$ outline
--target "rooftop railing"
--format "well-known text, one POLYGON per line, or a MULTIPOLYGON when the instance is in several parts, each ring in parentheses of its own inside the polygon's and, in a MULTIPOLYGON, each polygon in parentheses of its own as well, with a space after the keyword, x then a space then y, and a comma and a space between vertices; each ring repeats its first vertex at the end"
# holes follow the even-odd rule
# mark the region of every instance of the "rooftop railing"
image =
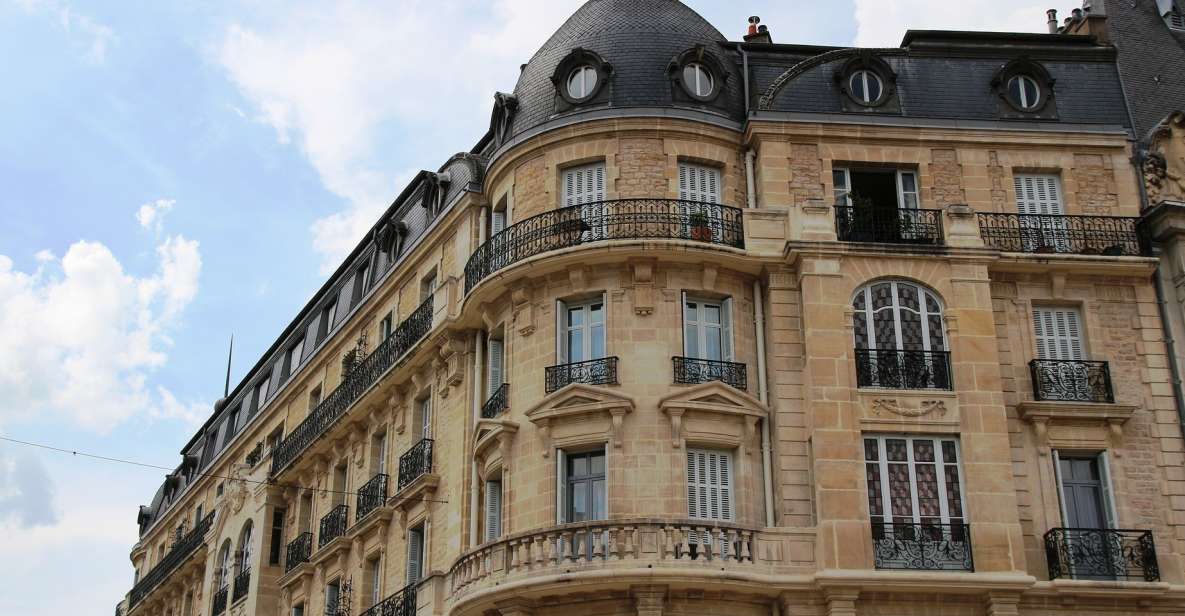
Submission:
POLYGON ((465 267, 465 287, 466 293, 491 274, 530 257, 551 251, 589 243, 620 239, 677 239, 740 248, 744 247, 743 213, 740 209, 708 202, 667 199, 620 199, 595 202, 556 209, 526 219, 508 227, 492 237, 473 252, 465 267))

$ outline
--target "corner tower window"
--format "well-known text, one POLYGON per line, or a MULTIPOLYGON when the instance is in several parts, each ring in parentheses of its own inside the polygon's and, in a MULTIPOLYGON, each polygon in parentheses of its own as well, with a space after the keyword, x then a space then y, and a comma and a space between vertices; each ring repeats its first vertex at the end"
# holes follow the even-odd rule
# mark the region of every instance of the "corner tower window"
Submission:
POLYGON ((872 71, 865 69, 854 71, 849 79, 849 88, 852 95, 858 102, 867 105, 871 105, 879 101, 883 92, 883 85, 881 79, 872 71))
POLYGON ((692 62, 683 67, 683 78, 684 84, 689 93, 695 96, 703 98, 708 98, 714 93, 715 85, 714 79, 710 71, 703 64, 692 62))
POLYGON ((1017 107, 1024 110, 1031 110, 1035 109, 1039 106, 1041 97, 1040 89, 1036 81, 1031 77, 1027 75, 1016 75, 1009 80, 1007 89, 1009 100, 1017 107))
POLYGON ((591 96, 595 91, 598 79, 597 72, 592 66, 586 65, 582 65, 571 72, 567 82, 568 94, 572 99, 581 100, 585 99, 591 96))

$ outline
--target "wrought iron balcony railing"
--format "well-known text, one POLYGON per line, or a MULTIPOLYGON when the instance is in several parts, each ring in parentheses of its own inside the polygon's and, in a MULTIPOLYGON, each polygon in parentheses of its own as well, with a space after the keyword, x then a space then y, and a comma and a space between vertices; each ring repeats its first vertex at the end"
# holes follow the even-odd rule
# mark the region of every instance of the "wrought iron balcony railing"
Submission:
POLYGON ((1066 401, 1108 403, 1114 403, 1114 398, 1108 362, 1102 361, 1060 360, 1035 359, 1030 362, 1030 367, 1035 399, 1039 401, 1066 401))
POLYGON ((413 583, 391 595, 361 613, 360 616, 415 616, 417 605, 417 585, 413 583))
POLYGON ((355 517, 356 524, 365 518, 372 511, 383 504, 387 497, 388 475, 380 473, 376 475, 359 489, 357 497, 357 503, 355 517))
POLYGON ((1045 547, 1050 579, 1065 578, 1096 580, 1139 580, 1151 582, 1159 581, 1160 574, 1152 531, 1144 530, 1094 529, 1076 528, 1053 528, 1044 535, 1045 547))
POLYGON ((309 561, 312 552, 313 536, 311 532, 304 532, 288 544, 286 550, 285 574, 301 564, 309 561))
POLYGON ((902 208, 894 210, 860 206, 848 206, 838 205, 835 207, 837 238, 841 241, 890 243, 920 245, 939 245, 943 243, 943 230, 940 210, 902 208))
POLYGON ((379 344, 375 351, 362 360, 324 400, 274 449, 270 474, 273 478, 284 470, 308 447, 335 424, 363 394, 404 357, 432 328, 433 299, 430 295, 408 318, 404 320, 388 338, 379 344))
POLYGON ((399 476, 397 490, 402 490, 421 476, 432 471, 432 453, 434 440, 425 438, 401 455, 399 463, 399 476))
POLYGON ((696 384, 714 381, 720 381, 740 390, 747 390, 747 369, 746 364, 723 361, 708 360, 676 356, 672 358, 675 383, 684 384, 696 384))
POLYGON ((510 226, 492 237, 476 249, 465 266, 465 285, 466 293, 491 274, 530 257, 550 251, 589 243, 619 239, 670 239, 687 240, 740 248, 744 247, 743 213, 740 209, 707 202, 664 199, 620 199, 596 202, 548 211, 510 226))
POLYGON ((237 602, 248 594, 251 576, 251 569, 245 566, 235 577, 233 581, 233 589, 231 601, 233 603, 237 602))
POLYGON ((218 616, 225 612, 227 604, 229 587, 225 586, 216 591, 213 596, 212 605, 212 616, 218 616))
POLYGON ((1137 229, 1138 218, 1128 217, 1096 216, 1036 215, 1011 213, 979 213, 978 218, 981 235, 987 247, 1009 252, 1077 254, 1119 256, 1150 255, 1150 247, 1145 236, 1137 229))
POLYGON ((611 384, 618 384, 617 367, 619 357, 615 356, 548 367, 545 370, 545 391, 548 395, 572 383, 578 383, 598 385, 611 384))
POLYGON ((965 523, 943 524, 924 522, 919 524, 911 522, 872 522, 872 533, 875 567, 882 569, 974 571, 970 526, 965 523))
POLYGON ((950 390, 952 386, 950 359, 950 353, 945 351, 902 350, 896 349, 854 349, 858 387, 875 387, 893 389, 923 389, 950 390))
POLYGON ((180 565, 192 555, 204 543, 204 535, 211 528, 214 518, 214 512, 209 512, 191 531, 175 542, 168 554, 153 568, 135 584, 128 597, 128 611, 133 607, 162 582, 180 565))
POLYGON ((508 407, 509 383, 503 383, 487 400, 483 405, 480 416, 484 419, 493 419, 505 411, 508 407))
POLYGON ((320 520, 318 545, 318 548, 322 548, 335 539, 344 535, 348 527, 348 505, 342 504, 335 507, 320 520))

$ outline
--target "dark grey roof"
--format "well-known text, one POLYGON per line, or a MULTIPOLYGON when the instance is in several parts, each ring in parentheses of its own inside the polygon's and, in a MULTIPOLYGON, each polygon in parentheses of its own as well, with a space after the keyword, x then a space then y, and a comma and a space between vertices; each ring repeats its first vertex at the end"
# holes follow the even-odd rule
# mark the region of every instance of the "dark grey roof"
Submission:
MULTIPOLYGON (((693 10, 678 0, 589 0, 558 29, 524 66, 514 92, 519 104, 510 135, 521 133, 556 116, 555 91, 551 78, 558 64, 576 47, 595 52, 611 65, 609 105, 614 108, 659 106, 664 107, 675 105, 667 70, 670 61, 678 54, 699 45, 705 46, 731 73, 721 94, 720 104, 700 106, 680 101, 679 106, 703 108, 739 119, 743 117, 742 80, 729 51, 720 44, 728 41, 718 30, 693 10)), ((563 113, 580 113, 584 106, 563 113)))
POLYGON ((1185 31, 1170 29, 1158 11, 1158 3, 1152 0, 1134 3, 1111 0, 1104 3, 1107 24, 1112 43, 1119 49, 1118 62, 1135 125, 1136 135, 1142 138, 1171 112, 1185 109, 1185 31))

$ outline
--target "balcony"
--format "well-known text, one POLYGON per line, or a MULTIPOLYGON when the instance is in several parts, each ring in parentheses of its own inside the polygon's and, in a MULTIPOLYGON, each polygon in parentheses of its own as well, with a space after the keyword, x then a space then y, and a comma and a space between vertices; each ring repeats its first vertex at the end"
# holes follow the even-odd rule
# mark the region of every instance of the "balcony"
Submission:
POLYGON ((313 536, 311 532, 304 532, 286 546, 285 574, 301 564, 309 561, 312 552, 313 536))
POLYGON ((512 225, 489 239, 475 250, 465 266, 465 292, 469 292, 491 274, 528 258, 551 251, 592 243, 623 239, 673 239, 740 248, 744 248, 743 210, 713 203, 667 199, 621 199, 596 202, 548 211, 512 225))
POLYGON ((235 577, 233 581, 233 589, 231 602, 234 603, 247 596, 249 589, 251 576, 251 572, 250 568, 243 568, 235 577))
POLYGON ((484 419, 493 419, 504 412, 508 407, 509 383, 503 383, 489 398, 483 405, 481 411, 481 417, 484 419))
POLYGON ((902 522, 872 522, 872 535, 875 567, 879 569, 961 571, 974 571, 970 527, 964 523, 947 524, 902 522))
POLYGON ((433 300, 431 295, 385 340, 369 355, 358 364, 343 380, 274 450, 270 476, 276 477, 296 460, 300 454, 336 423, 362 395, 403 358, 432 328, 433 300))
POLYGON ((214 518, 214 512, 210 512, 187 534, 176 541, 167 555, 154 567, 134 586, 129 595, 128 606, 129 611, 159 585, 175 570, 200 548, 204 545, 204 535, 211 528, 214 518))
POLYGON ((1044 535, 1045 547, 1050 579, 1066 578, 1092 580, 1131 580, 1153 582, 1161 580, 1155 547, 1151 531, 1143 530, 1093 529, 1073 528, 1053 528, 1044 535))
POLYGON ((212 616, 218 616, 226 611, 229 587, 223 586, 213 595, 212 606, 212 616))
POLYGON ((858 242, 872 242, 932 246, 943 245, 942 211, 933 209, 881 208, 865 206, 848 206, 836 205, 835 209, 837 238, 841 241, 858 242))
MULTIPOLYGON (((585 522, 568 524, 511 535, 483 545, 459 558, 446 575, 447 590, 455 599, 479 589, 499 586, 517 578, 528 584, 532 578, 548 577, 549 572, 563 575, 566 582, 579 585, 578 576, 587 571, 622 567, 651 570, 654 576, 660 577, 659 569, 691 568, 727 576, 723 571, 751 571, 762 557, 754 550, 762 531, 731 524, 705 520, 665 521, 645 519, 585 522)), ((771 546, 780 538, 772 534, 766 538, 771 546)), ((761 560, 761 565, 772 565, 772 561, 761 560)))
POLYGON ((981 235, 987 247, 1010 252, 1119 256, 1138 256, 1151 254, 1147 239, 1137 229, 1138 218, 1102 216, 1033 215, 1003 213, 979 213, 978 217, 981 235))
POLYGON ((318 549, 323 548, 335 539, 344 535, 348 527, 348 505, 342 504, 335 507, 320 520, 318 545, 318 549))
POLYGON ((732 362, 709 360, 677 356, 672 358, 674 377, 674 382, 678 384, 696 384, 714 381, 720 381, 742 391, 747 389, 747 368, 745 364, 732 362))
POLYGON ((894 349, 854 349, 858 387, 868 387, 910 390, 952 390, 950 359, 950 353, 945 351, 904 350, 894 349))
POLYGON ((401 456, 399 462, 399 473, 397 491, 401 491, 420 477, 432 471, 432 460, 433 440, 426 438, 421 440, 401 456))
POLYGON ((385 474, 377 474, 359 489, 357 497, 357 503, 355 515, 355 524, 360 522, 376 508, 384 504, 386 500, 389 476, 385 474))
POLYGON ((363 612, 358 616, 415 616, 417 605, 417 584, 411 584, 389 596, 363 612))
POLYGON ((547 367, 545 371, 545 391, 548 395, 572 383, 579 383, 595 385, 618 384, 617 368, 618 360, 617 356, 604 358, 547 367))
POLYGON ((1055 360, 1035 359, 1030 362, 1030 368, 1035 400, 1043 401, 1113 403, 1114 399, 1108 361, 1055 360))

